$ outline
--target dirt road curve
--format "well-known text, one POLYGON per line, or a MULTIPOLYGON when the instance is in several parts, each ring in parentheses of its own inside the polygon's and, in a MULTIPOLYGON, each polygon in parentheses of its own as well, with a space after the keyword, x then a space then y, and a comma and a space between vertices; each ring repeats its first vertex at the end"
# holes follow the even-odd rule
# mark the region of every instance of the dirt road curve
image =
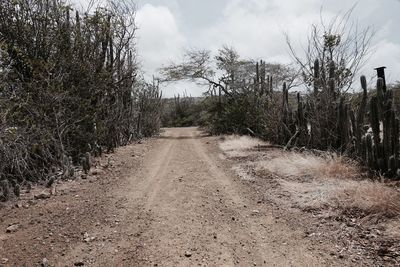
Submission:
POLYGON ((74 189, 45 201, 32 202, 30 207, 9 209, 10 216, 1 220, 2 227, 19 222, 21 228, 17 233, 0 235, 0 255, 7 266, 38 266, 43 258, 47 258, 50 266, 125 266, 318 266, 347 265, 343 262, 338 263, 327 253, 322 244, 315 244, 304 236, 303 232, 279 216, 280 211, 261 201, 259 192, 244 184, 234 174, 229 163, 221 159, 215 137, 207 137, 195 128, 166 129, 159 138, 147 141, 143 144, 122 148, 114 155, 116 168, 88 181, 79 182, 74 189))

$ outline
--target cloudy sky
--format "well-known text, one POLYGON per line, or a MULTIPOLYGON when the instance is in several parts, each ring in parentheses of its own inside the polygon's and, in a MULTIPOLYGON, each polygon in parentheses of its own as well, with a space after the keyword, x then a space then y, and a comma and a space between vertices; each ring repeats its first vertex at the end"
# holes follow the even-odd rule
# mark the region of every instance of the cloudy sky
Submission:
MULTIPOLYGON (((371 26, 377 31, 373 41, 374 53, 361 72, 371 77, 374 73, 372 68, 384 65, 387 69, 387 74, 389 81, 400 80, 400 26, 400 0, 324 0, 177 0, 136 0, 138 10, 137 14, 138 32, 138 47, 141 63, 148 77, 152 75, 157 75, 157 69, 171 60, 175 60, 180 58, 185 47, 190 47, 215 51, 225 44, 235 47, 243 58, 262 59, 271 62, 278 62, 287 63, 291 61, 285 41, 284 32, 287 32, 298 49, 305 45, 311 23, 320 21, 321 8, 324 17, 328 18, 347 10, 356 4, 353 16, 362 27, 371 26)), ((173 84, 164 89, 164 95, 171 96, 184 90, 193 95, 201 95, 203 89, 192 85, 184 84, 173 84)))

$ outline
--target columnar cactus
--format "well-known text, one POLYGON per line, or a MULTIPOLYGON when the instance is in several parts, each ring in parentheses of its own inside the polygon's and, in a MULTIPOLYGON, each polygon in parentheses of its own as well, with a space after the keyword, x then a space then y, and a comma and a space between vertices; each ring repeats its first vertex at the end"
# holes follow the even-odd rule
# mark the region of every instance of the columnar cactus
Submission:
POLYGON ((399 155, 399 151, 400 149, 399 144, 399 140, 400 136, 399 135, 400 131, 399 126, 400 124, 399 119, 397 119, 394 111, 392 111, 391 114, 391 126, 392 124, 391 130, 391 134, 392 152, 391 150, 392 156, 393 154, 398 161, 399 155))
POLYGON ((392 123, 391 125, 392 110, 393 95, 391 90, 386 90, 384 86, 384 82, 382 78, 378 78, 378 84, 380 88, 381 86, 381 90, 383 93, 383 103, 381 104, 382 108, 382 113, 383 135, 383 142, 385 166, 384 167, 386 171, 387 164, 389 160, 393 153, 392 149, 391 138, 392 130, 391 132, 392 123))
MULTIPOLYGON (((282 123, 279 129, 279 140, 288 147, 298 142, 311 144, 317 148, 332 148, 347 152, 362 159, 363 163, 370 168, 388 176, 400 178, 400 121, 396 114, 393 104, 393 91, 385 88, 383 78, 377 78, 376 93, 368 100, 367 81, 365 75, 360 78, 362 91, 360 100, 357 108, 350 107, 346 94, 342 94, 337 88, 336 65, 332 62, 325 66, 315 59, 313 70, 313 86, 314 92, 307 100, 307 105, 303 104, 300 94, 297 95, 297 112, 292 112, 289 102, 289 93, 285 83, 282 92, 282 123), (368 116, 369 127, 373 130, 366 134, 367 130, 365 116, 368 116), (311 127, 310 133, 308 133, 308 121, 311 127), (327 73, 323 68, 330 69, 327 73)), ((258 66, 260 74, 257 79, 263 84, 262 76, 263 62, 258 66)), ((267 77, 268 91, 272 91, 272 79, 267 77)))
POLYGON ((288 112, 288 93, 286 83, 283 83, 282 98, 282 106, 283 112, 284 114, 288 112))
POLYGON ((366 110, 367 102, 368 98, 366 77, 365 76, 361 76, 360 80, 363 91, 362 99, 357 113, 356 124, 354 128, 354 133, 356 144, 356 148, 358 152, 362 155, 364 155, 363 151, 363 147, 361 143, 362 136, 363 134, 364 118, 366 110))
POLYGON ((263 61, 261 61, 260 77, 261 87, 261 95, 263 95, 267 93, 266 90, 267 92, 266 81, 266 63, 263 61))
POLYGON ((392 176, 396 173, 397 167, 397 159, 393 155, 389 157, 388 164, 388 173, 391 177, 392 176))
MULTIPOLYGON (((396 116, 393 106, 393 94, 391 90, 386 90, 383 79, 378 77, 377 84, 377 94, 370 99, 370 106, 369 119, 373 134, 373 143, 371 136, 367 134, 365 145, 365 153, 362 147, 358 151, 365 154, 364 158, 366 158, 368 166, 382 173, 393 177, 397 175, 399 167, 399 120, 396 116)), ((362 78, 362 85, 364 93, 362 104, 366 102, 366 82, 365 78, 362 78)), ((360 106, 359 121, 359 125, 361 125, 363 109, 360 106)))
POLYGON ((289 111, 288 95, 288 91, 286 85, 286 83, 283 84, 282 95, 282 136, 284 143, 285 141, 286 143, 288 134, 287 135, 289 111))
POLYGON ((336 73, 335 67, 336 69, 334 61, 331 61, 329 65, 329 71, 328 88, 328 96, 333 99, 336 99, 336 95, 335 80, 335 71, 336 73))
POLYGON ((318 86, 320 75, 319 61, 317 58, 314 62, 314 93, 317 94, 319 89, 318 86))
POLYGON ((365 138, 366 150, 366 158, 367 164, 370 168, 374 168, 374 154, 373 150, 374 148, 372 140, 372 136, 369 134, 367 134, 365 138))
POLYGON ((258 61, 256 64, 256 70, 255 85, 255 92, 257 93, 259 92, 260 84, 260 67, 258 61))
POLYGON ((329 79, 334 79, 335 77, 335 70, 336 72, 335 68, 336 69, 335 63, 332 59, 332 61, 330 61, 329 68, 329 79))
POLYGON ((10 185, 8 181, 9 180, 1 180, 0 183, 0 201, 7 201, 9 199, 10 195, 10 185))
POLYGON ((348 106, 345 102, 345 98, 341 96, 338 108, 338 121, 337 119, 338 125, 338 129, 337 127, 338 133, 338 146, 341 150, 345 149, 348 143, 349 129, 349 123, 348 106))
POLYGON ((273 77, 271 76, 269 76, 269 91, 272 96, 273 90, 273 77))
POLYGON ((304 108, 304 104, 301 97, 300 93, 297 93, 297 119, 296 123, 297 131, 299 131, 299 138, 298 138, 303 145, 307 143, 308 139, 308 133, 307 120, 305 114, 304 108))
POLYGON ((307 129, 307 123, 305 118, 303 104, 300 93, 297 93, 297 114, 298 128, 302 129, 302 131, 306 131, 307 129))
POLYGON ((371 98, 370 103, 370 112, 369 116, 371 128, 372 128, 374 143, 376 145, 380 143, 380 124, 379 117, 378 102, 378 98, 375 96, 371 98))

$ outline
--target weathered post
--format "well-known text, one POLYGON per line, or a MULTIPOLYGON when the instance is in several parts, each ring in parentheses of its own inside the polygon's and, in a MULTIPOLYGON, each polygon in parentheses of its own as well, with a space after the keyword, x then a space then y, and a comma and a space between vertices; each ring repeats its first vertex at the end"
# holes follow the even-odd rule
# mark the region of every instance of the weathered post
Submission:
POLYGON ((378 72, 377 73, 378 78, 382 78, 383 80, 383 90, 385 93, 387 88, 386 86, 385 71, 386 67, 384 66, 380 67, 374 69, 378 72))

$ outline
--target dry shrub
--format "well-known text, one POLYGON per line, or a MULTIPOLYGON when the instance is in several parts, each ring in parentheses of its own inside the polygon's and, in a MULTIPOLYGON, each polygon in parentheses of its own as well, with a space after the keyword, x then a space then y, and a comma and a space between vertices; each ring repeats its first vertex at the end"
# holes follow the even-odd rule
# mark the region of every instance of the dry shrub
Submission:
POLYGON ((260 161, 256 163, 256 169, 263 169, 280 176, 288 177, 293 176, 301 176, 309 174, 311 170, 320 164, 320 159, 316 157, 312 156, 310 157, 295 153, 287 154, 283 153, 280 156, 267 160, 260 161))
MULTIPOLYGON (((302 207, 307 207, 320 208, 327 205, 336 207, 347 212, 360 211, 365 215, 373 215, 389 217, 395 217, 400 215, 400 192, 394 188, 388 186, 382 183, 359 179, 365 178, 365 174, 357 163, 350 159, 327 152, 322 155, 317 155, 310 153, 306 153, 290 152, 276 149, 268 150, 263 156, 265 159, 254 162, 247 160, 246 165, 241 165, 234 168, 240 177, 249 179, 248 174, 243 170, 247 167, 260 171, 265 171, 278 175, 277 180, 285 192, 289 193, 291 197, 291 201, 302 207)), ((220 144, 220 148, 229 156, 235 155, 240 153, 245 154, 252 148, 256 147, 265 143, 257 139, 245 136, 227 136, 220 144)))
MULTIPOLYGON (((361 177, 361 172, 357 163, 347 158, 326 152, 322 155, 317 155, 310 153, 289 152, 278 149, 270 149, 263 156, 263 160, 252 163, 256 170, 264 170, 277 175, 285 177, 291 177, 295 176, 299 177, 304 176, 310 177, 318 179, 323 178, 353 179, 361 177)), ((260 146, 268 145, 268 143, 254 137, 231 135, 223 137, 219 145, 220 149, 229 157, 246 157, 250 160, 251 149, 260 146)))
POLYGON ((335 200, 339 208, 348 209, 356 209, 364 211, 367 215, 380 215, 388 217, 395 217, 400 215, 400 192, 394 188, 389 187, 382 183, 369 181, 348 181, 340 186, 343 188, 338 188, 335 200))
POLYGON ((319 165, 316 171, 324 177, 328 178, 351 179, 358 179, 364 175, 362 172, 358 163, 353 160, 340 156, 332 155, 328 158, 325 158, 323 162, 319 165))

